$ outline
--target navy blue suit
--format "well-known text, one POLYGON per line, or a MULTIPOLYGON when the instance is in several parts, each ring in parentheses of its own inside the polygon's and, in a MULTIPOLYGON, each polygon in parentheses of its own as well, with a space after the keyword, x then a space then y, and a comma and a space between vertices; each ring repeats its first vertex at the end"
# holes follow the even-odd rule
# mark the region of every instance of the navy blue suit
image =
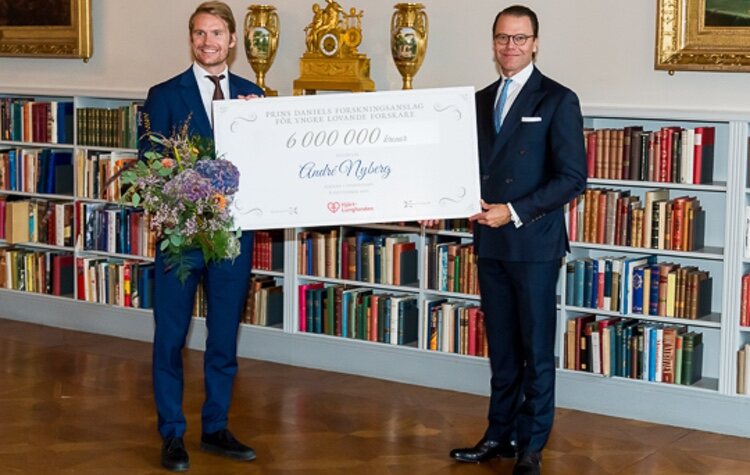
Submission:
MULTIPOLYGON (((234 378, 237 369, 236 350, 238 331, 250 277, 252 254, 252 232, 244 232, 241 239, 241 254, 233 261, 227 260, 207 265, 199 249, 186 252, 190 263, 190 273, 185 283, 176 278, 175 270, 166 264, 164 255, 158 249, 155 261, 155 291, 154 307, 155 329, 153 349, 153 376, 154 392, 158 415, 158 428, 162 437, 183 437, 186 424, 182 409, 183 387, 183 371, 182 352, 190 324, 197 285, 203 277, 208 310, 206 321, 207 335, 204 363, 205 389, 206 395, 202 411, 202 431, 210 433, 226 428, 234 378)), ((191 67, 183 73, 151 88, 143 108, 144 119, 148 120, 151 131, 168 136, 190 117, 189 127, 190 133, 212 138, 213 132, 191 67)), ((230 98, 252 94, 262 95, 263 91, 253 83, 229 73, 230 98)), ((147 145, 141 142, 141 149, 147 145)))
POLYGON ((556 284, 562 258, 569 247, 562 208, 569 200, 583 191, 586 181, 586 167, 581 114, 578 98, 572 91, 544 76, 535 68, 508 111, 499 134, 494 131, 493 110, 500 80, 476 93, 482 199, 488 203, 510 203, 523 223, 519 229, 511 222, 496 229, 478 224, 475 229, 475 247, 478 254, 478 271, 492 373, 488 428, 484 437, 493 440, 507 440, 516 433, 519 450, 523 452, 541 452, 550 433, 554 416, 556 309, 556 284))

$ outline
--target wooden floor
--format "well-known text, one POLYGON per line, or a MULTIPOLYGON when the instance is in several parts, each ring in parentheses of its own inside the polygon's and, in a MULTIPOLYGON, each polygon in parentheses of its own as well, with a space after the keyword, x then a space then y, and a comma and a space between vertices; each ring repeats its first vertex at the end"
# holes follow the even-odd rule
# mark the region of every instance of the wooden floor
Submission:
MULTIPOLYGON (((258 458, 253 462, 237 462, 204 453, 198 449, 202 382, 202 353, 189 351, 186 358, 185 408, 189 424, 185 442, 191 456, 191 474, 462 474, 511 474, 513 461, 497 460, 481 465, 455 463, 447 456, 452 447, 475 443, 484 429, 487 398, 250 360, 241 360, 229 425, 237 437, 257 450, 258 458)), ((156 431, 154 408, 151 393, 149 344, 4 320, 0 319, 0 474, 131 474, 164 473, 159 466, 160 439, 156 431)), ((750 440, 601 416, 561 409, 557 413, 553 435, 544 454, 543 473, 550 475, 615 474, 750 474, 750 440)))

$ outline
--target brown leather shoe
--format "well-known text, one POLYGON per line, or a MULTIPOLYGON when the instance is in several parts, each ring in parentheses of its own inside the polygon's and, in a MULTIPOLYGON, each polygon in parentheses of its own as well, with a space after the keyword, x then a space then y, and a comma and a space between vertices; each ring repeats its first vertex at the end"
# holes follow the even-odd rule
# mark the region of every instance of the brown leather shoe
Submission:
POLYGON ((461 462, 476 463, 481 463, 496 457, 507 458, 515 458, 516 454, 515 446, 510 442, 503 442, 490 440, 482 438, 474 447, 453 449, 449 455, 454 459, 461 462))

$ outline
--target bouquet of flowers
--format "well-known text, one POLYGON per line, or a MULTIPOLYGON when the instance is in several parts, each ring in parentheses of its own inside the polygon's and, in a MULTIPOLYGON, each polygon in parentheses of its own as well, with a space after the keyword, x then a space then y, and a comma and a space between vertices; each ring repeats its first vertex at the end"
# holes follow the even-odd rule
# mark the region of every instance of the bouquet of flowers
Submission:
POLYGON ((122 183, 127 186, 121 196, 121 203, 143 208, 151 217, 150 226, 161 240, 160 249, 165 253, 167 264, 176 268, 177 276, 184 282, 189 272, 188 261, 184 251, 191 249, 200 249, 206 262, 236 258, 240 251, 239 238, 241 230, 235 227, 229 208, 239 183, 239 171, 230 161, 216 158, 212 140, 197 136, 189 136, 187 122, 169 138, 149 131, 146 136, 153 146, 151 150, 144 153, 144 158, 122 173, 122 183))

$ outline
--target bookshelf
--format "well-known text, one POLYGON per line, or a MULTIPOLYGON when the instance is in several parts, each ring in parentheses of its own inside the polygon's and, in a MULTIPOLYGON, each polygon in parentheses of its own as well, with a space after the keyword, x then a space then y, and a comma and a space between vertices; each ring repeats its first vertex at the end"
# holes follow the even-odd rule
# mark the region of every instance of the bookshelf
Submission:
MULTIPOLYGON (((746 179, 750 114, 723 114, 718 112, 617 107, 586 107, 585 126, 596 128, 620 128, 638 123, 645 128, 713 126, 716 130, 713 179, 710 183, 690 184, 598 178, 589 181, 589 187, 621 189, 643 198, 650 189, 666 188, 674 198, 682 194, 697 195, 706 213, 704 246, 692 251, 656 249, 578 241, 571 243, 572 251, 567 260, 608 256, 653 255, 660 261, 668 260, 710 271, 713 280, 710 314, 697 320, 599 310, 569 304, 566 300, 566 266, 561 267, 559 283, 557 359, 558 363, 557 405, 563 407, 750 437, 750 425, 742 417, 750 408, 750 398, 737 394, 738 349, 750 341, 750 327, 739 326, 741 274, 750 272, 750 256, 744 255, 745 206, 750 205, 750 187, 746 179), (704 335, 703 379, 693 385, 667 384, 565 369, 565 329, 569 319, 585 314, 636 319, 644 324, 659 323, 683 325, 704 335)), ((432 240, 471 243, 470 232, 425 230, 413 225, 379 225, 337 226, 337 235, 346 237, 361 232, 385 236, 404 235, 415 244, 417 284, 407 285, 364 281, 337 273, 329 276, 300 272, 300 234, 314 229, 275 230, 275 260, 270 266, 254 267, 254 276, 267 277, 283 289, 281 322, 274 327, 242 324, 238 349, 240 356, 479 394, 488 394, 490 372, 486 358, 447 351, 429 350, 425 303, 438 298, 468 306, 480 303, 477 294, 436 289, 429 282, 429 260, 426 248, 432 240), (313 283, 367 289, 378 295, 387 294, 411 297, 417 302, 417 341, 402 345, 300 330, 299 286, 313 283)), ((16 290, 0 289, 0 304, 4 318, 147 341, 152 339, 153 325, 151 311, 16 290)), ((101 154, 133 154, 134 149, 115 145, 88 145, 78 140, 78 129, 74 127, 72 142, 63 144, 18 140, 0 140, 0 150, 11 148, 40 148, 57 149, 89 157, 101 154)), ((150 261, 150 257, 73 246, 27 243, 24 247, 68 253, 77 257, 150 261)), ((96 196, 15 191, 1 191, 0 196, 107 206, 108 201, 96 196)), ((75 96, 60 97, 39 95, 35 99, 73 102, 75 110, 98 107, 109 108, 129 107, 136 100, 75 96)), ((202 350, 206 331, 203 320, 196 318, 188 338, 188 347, 202 350)), ((0 239, 0 248, 18 247, 0 239)))

